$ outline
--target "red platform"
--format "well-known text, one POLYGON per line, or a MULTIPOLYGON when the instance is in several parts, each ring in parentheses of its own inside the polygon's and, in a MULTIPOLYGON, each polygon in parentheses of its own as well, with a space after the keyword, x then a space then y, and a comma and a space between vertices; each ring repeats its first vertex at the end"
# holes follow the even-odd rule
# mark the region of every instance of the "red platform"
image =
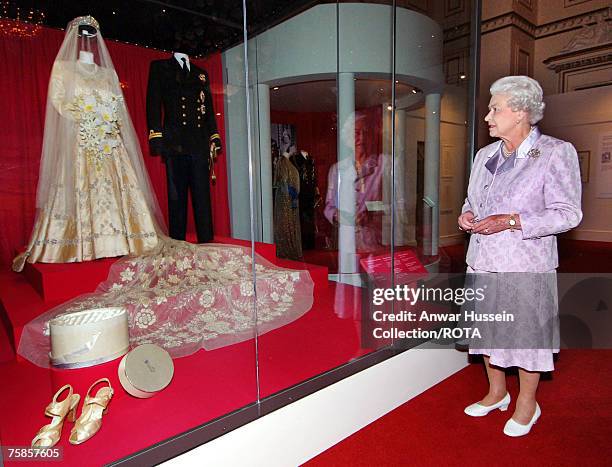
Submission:
MULTIPOLYGON (((118 258, 106 258, 97 260, 78 263, 60 263, 56 264, 46 263, 26 263, 23 274, 45 302, 57 302, 64 301, 84 293, 93 292, 99 284, 107 278, 110 267, 116 262, 118 258)), ((277 259, 275 245, 255 241, 255 251, 269 261, 274 263, 277 259)), ((215 237, 214 242, 251 247, 251 241, 240 240, 224 237, 215 237)))

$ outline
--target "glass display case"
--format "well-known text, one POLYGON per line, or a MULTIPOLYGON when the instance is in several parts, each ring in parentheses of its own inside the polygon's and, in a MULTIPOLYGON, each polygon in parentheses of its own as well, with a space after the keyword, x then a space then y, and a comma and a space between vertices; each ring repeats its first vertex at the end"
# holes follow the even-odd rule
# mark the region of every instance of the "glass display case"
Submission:
MULTIPOLYGON (((68 400, 66 385, 83 401, 91 384, 105 377, 114 390, 98 432, 83 443, 70 443, 73 424, 66 422, 56 447, 65 465, 82 465, 84 458, 100 463, 153 463, 165 460, 412 346, 400 346, 376 318, 375 290, 430 280, 439 273, 461 271, 443 247, 463 240, 454 223, 462 205, 473 130, 475 2, 377 1, 368 2, 296 1, 90 2, 4 2, 0 27, 4 85, 0 90, 8 115, 3 155, 0 221, 5 232, 0 250, 3 271, 0 277, 0 369, 2 373, 0 443, 5 448, 29 448, 39 429, 58 415, 44 409, 53 399, 68 400), (123 328, 104 333, 95 317, 88 328, 68 329, 66 360, 94 349, 108 335, 128 332, 130 349, 152 344, 172 356, 171 382, 162 389, 153 386, 138 398, 126 388, 139 378, 126 382, 126 349, 98 360, 58 361, 58 335, 53 317, 62 316, 68 327, 81 325, 74 313, 116 307, 128 316, 123 328), (71 245, 70 253, 36 253, 42 247, 71 245), (135 224, 136 216, 151 218, 150 230, 135 224), (73 210, 53 210, 58 198, 73 210), (61 138, 50 122, 68 129, 61 138)), ((144 358, 144 372, 156 373, 153 358, 144 358)), ((47 429, 44 443, 51 443, 60 432, 47 429)), ((3 449, 4 462, 11 466, 16 454, 3 449)))

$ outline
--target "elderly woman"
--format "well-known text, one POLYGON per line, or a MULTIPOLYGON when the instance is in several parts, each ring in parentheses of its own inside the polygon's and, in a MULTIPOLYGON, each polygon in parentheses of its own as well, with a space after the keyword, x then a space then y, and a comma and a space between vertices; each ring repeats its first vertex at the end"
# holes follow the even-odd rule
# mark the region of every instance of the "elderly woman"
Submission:
MULTIPOLYGON (((478 151, 474 161, 466 200, 458 220, 459 228, 472 234, 467 255, 468 275, 481 272, 485 283, 495 286, 486 293, 495 297, 490 300, 497 313, 502 313, 502 306, 514 303, 544 327, 558 323, 555 269, 558 265, 556 235, 574 228, 581 220, 581 183, 577 154, 572 144, 540 133, 535 124, 543 118, 543 92, 538 82, 526 76, 509 76, 497 80, 490 88, 491 97, 486 118, 490 136, 499 140, 478 151)), ((558 352, 558 327, 556 327, 557 339, 551 339, 556 345, 527 344, 522 347, 507 343, 502 347, 470 348, 470 353, 483 354, 489 385, 489 391, 482 400, 467 407, 464 412, 471 416, 483 416, 495 409, 506 411, 512 399, 506 389, 505 368, 518 366, 520 388, 514 413, 504 426, 504 434, 511 436, 526 435, 542 413, 535 398, 541 372, 553 371, 553 352, 558 352)), ((515 323, 503 323, 508 328, 498 327, 497 336, 532 332, 537 325, 522 326, 515 323)))

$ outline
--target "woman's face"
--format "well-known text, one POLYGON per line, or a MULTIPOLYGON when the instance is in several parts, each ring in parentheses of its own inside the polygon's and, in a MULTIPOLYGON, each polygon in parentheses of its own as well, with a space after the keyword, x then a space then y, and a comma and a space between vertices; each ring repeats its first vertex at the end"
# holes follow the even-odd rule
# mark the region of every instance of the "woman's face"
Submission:
POLYGON ((490 137, 503 138, 510 136, 517 127, 517 121, 522 121, 525 116, 525 111, 513 111, 507 104, 508 96, 503 94, 494 94, 491 98, 488 106, 489 111, 484 120, 488 123, 490 137))

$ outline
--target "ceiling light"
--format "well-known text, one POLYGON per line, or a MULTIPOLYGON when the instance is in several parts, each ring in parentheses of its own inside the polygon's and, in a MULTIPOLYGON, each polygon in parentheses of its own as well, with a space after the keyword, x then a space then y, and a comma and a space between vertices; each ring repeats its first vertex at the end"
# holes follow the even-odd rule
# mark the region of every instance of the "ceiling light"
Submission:
POLYGON ((1 2, 0 21, 0 36, 17 37, 35 37, 41 30, 45 17, 45 13, 40 10, 32 8, 21 8, 16 4, 20 3, 5 0, 1 2))
POLYGON ((393 108, 391 105, 388 105, 387 108, 387 110, 391 111, 393 108))
POLYGON ((280 87, 277 86, 273 87, 273 90, 278 90, 279 88, 280 87))
POLYGON ((462 74, 458 77, 461 79, 466 79, 466 75, 464 74, 462 74))

